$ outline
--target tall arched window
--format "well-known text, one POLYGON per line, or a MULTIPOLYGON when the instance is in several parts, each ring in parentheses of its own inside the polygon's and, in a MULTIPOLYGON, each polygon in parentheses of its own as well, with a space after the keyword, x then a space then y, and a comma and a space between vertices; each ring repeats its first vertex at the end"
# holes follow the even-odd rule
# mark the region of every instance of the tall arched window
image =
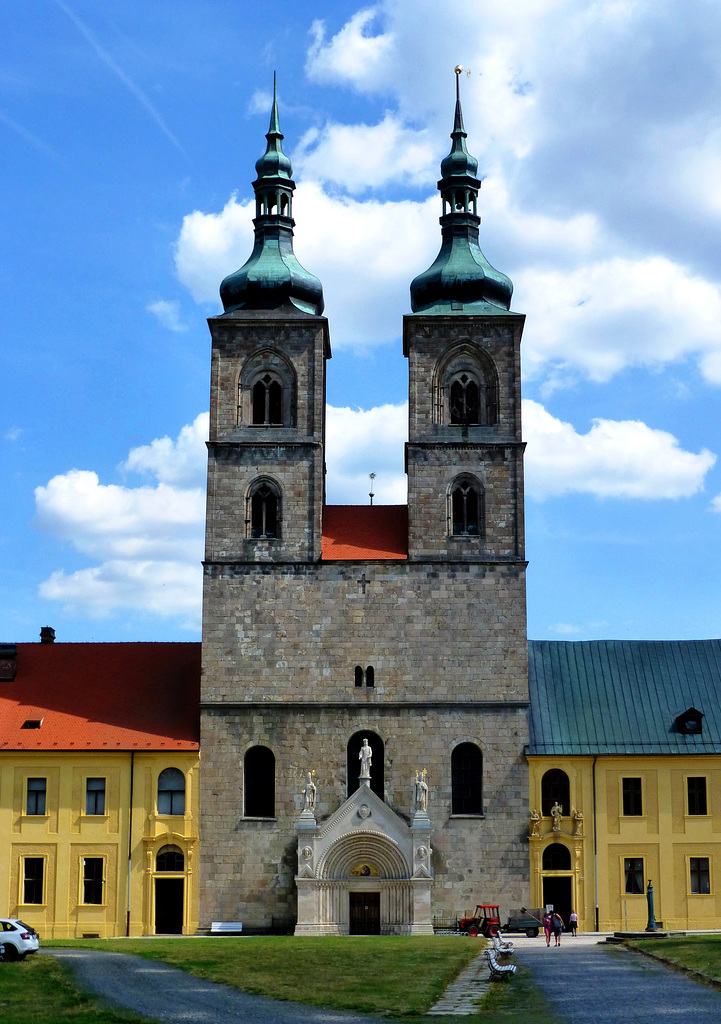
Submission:
POLYGON ((451 761, 452 791, 452 814, 483 814, 482 770, 483 766, 481 750, 473 743, 461 743, 452 750, 451 761))
POLYGON ((158 778, 157 809, 159 815, 181 815, 185 813, 185 776, 178 768, 167 768, 161 772, 158 778))
POLYGON ((280 535, 280 497, 279 490, 275 484, 266 480, 255 481, 250 489, 248 497, 249 511, 247 518, 249 529, 249 537, 256 539, 277 539, 280 535))
POLYGON ((549 769, 542 778, 542 815, 550 816, 552 807, 555 803, 559 804, 564 815, 570 815, 570 789, 568 775, 560 769, 549 769))
POLYGON ((385 800, 384 779, 384 744, 380 736, 369 730, 361 730, 350 737, 347 747, 347 792, 350 797, 359 787, 359 777, 361 765, 360 752, 364 737, 367 741, 372 751, 372 760, 370 770, 370 788, 381 800, 385 800))
POLYGON ((460 477, 455 480, 449 489, 449 533, 455 536, 463 536, 478 537, 484 535, 484 511, 483 490, 478 481, 471 477, 460 477))
POLYGON ((268 747, 256 746, 251 748, 246 752, 244 760, 244 816, 249 817, 275 818, 275 758, 273 753, 268 747))
POLYGON ((570 850, 565 846, 559 843, 553 843, 544 849, 542 860, 542 869, 546 871, 571 870, 571 857, 570 850))
POLYGON ((156 859, 156 870, 159 872, 176 872, 183 871, 185 862, 183 851, 176 845, 169 844, 162 847, 158 852, 156 859))

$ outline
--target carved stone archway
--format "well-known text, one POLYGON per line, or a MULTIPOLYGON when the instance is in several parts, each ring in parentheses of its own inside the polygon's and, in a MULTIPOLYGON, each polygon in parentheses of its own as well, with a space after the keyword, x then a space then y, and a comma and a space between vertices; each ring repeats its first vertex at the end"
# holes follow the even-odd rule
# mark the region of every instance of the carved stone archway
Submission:
POLYGON ((380 912, 379 930, 381 934, 432 934, 430 911, 430 893, 433 880, 430 865, 430 822, 426 814, 417 812, 410 827, 367 786, 361 786, 327 821, 318 825, 313 815, 306 812, 296 822, 298 841, 298 873, 296 877, 298 896, 298 918, 295 935, 348 935, 351 929, 350 913, 351 893, 379 894, 380 912))

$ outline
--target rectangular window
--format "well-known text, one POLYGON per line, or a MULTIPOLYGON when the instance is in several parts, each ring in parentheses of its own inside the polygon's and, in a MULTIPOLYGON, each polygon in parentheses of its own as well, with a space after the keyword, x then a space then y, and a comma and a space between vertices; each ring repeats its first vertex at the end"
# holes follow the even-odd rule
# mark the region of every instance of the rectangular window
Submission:
POLYGON ((105 794, 106 782, 105 778, 88 778, 86 782, 86 815, 103 815, 105 812, 105 794))
POLYGON ((26 813, 29 815, 45 815, 46 811, 46 790, 47 786, 45 778, 28 778, 27 783, 27 794, 26 813))
POLYGON ((623 811, 623 816, 641 816, 643 812, 642 809, 642 782, 641 778, 623 778, 622 783, 623 811))
POLYGON ((91 857, 87 857, 83 859, 83 903, 99 905, 103 903, 104 863, 103 858, 91 857))
POLYGON ((706 777, 687 777, 688 815, 707 815, 707 782, 706 777))
POLYGON ((625 884, 625 892, 628 894, 644 894, 644 867, 642 858, 625 858, 624 862, 625 884))
POLYGON ((44 859, 42 857, 25 857, 23 867, 23 904, 43 904, 44 859))
POLYGON ((710 886, 709 857, 691 857, 689 861, 690 881, 690 892, 696 894, 710 894, 710 886))

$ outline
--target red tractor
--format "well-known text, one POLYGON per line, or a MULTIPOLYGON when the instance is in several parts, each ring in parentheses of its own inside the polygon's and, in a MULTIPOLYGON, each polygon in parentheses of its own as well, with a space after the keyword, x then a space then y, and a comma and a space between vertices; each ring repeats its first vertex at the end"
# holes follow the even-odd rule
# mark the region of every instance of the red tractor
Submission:
POLYGON ((498 934, 501 926, 498 905, 477 905, 473 917, 464 918, 459 921, 459 929, 474 938, 480 934, 488 938, 498 934))

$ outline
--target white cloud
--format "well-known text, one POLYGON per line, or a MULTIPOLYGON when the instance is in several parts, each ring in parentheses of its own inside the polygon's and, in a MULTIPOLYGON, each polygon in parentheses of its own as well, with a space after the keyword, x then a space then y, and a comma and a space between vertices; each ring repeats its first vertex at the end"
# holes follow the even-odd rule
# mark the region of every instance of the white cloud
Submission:
POLYGON ((406 402, 398 405, 386 405, 366 410, 328 407, 326 433, 327 438, 328 500, 330 504, 368 504, 370 485, 369 474, 374 472, 376 477, 373 483, 376 504, 404 504, 407 499, 407 487, 403 461, 408 422, 408 407, 406 402))
MULTIPOLYGON (((330 197, 316 183, 306 182, 298 186, 294 199, 295 233, 295 252, 303 266, 322 280, 334 347, 352 346, 362 348, 387 343, 399 336, 402 315, 410 310, 408 286, 411 279, 430 265, 440 244, 437 220, 437 200, 386 202, 375 200, 362 202, 346 197, 330 197)), ((245 263, 252 249, 252 204, 238 203, 233 196, 219 214, 195 212, 185 217, 176 248, 176 265, 179 278, 199 303, 215 301, 221 279, 245 263)))
POLYGON ((642 422, 594 419, 592 428, 585 434, 578 434, 573 426, 556 418, 536 401, 523 400, 524 435, 527 442, 526 459, 526 492, 529 497, 540 499, 574 493, 591 494, 601 498, 674 499, 694 495, 703 489, 706 474, 716 462, 716 456, 705 448, 697 454, 683 450, 677 439, 667 432, 651 428, 642 422))
POLYGON ((200 595, 202 583, 202 571, 199 561, 187 562, 110 560, 99 566, 67 574, 57 570, 39 586, 39 594, 44 599, 60 602, 68 614, 86 614, 91 618, 102 618, 117 610, 126 609, 162 618, 178 617, 182 628, 192 631, 200 630, 200 595))
POLYGON ((8 441, 13 443, 19 439, 24 432, 23 428, 17 427, 10 427, 4 434, 4 439, 8 441))
POLYGON ((205 489, 207 465, 207 453, 205 443, 208 437, 209 427, 209 413, 200 413, 192 423, 183 427, 175 441, 168 436, 153 440, 150 444, 131 449, 127 459, 121 466, 123 471, 154 475, 160 482, 176 487, 196 489, 205 489))
POLYGON ((374 125, 361 124, 351 125, 327 123, 321 131, 314 127, 304 135, 293 158, 294 171, 297 176, 320 182, 330 182, 354 194, 369 188, 381 188, 392 182, 402 180, 408 185, 423 185, 432 187, 438 171, 436 155, 426 130, 413 130, 404 126, 398 118, 387 112, 382 121, 374 125))
POLYGON ((220 214, 207 214, 197 210, 185 216, 176 246, 175 261, 178 278, 198 303, 214 302, 219 305, 218 290, 223 278, 237 269, 246 261, 252 251, 253 239, 252 218, 254 214, 254 202, 238 203, 234 194, 228 201, 220 214))
POLYGON ((313 37, 307 56, 306 71, 310 79, 320 82, 347 81, 360 90, 367 88, 376 90, 379 71, 384 78, 389 72, 389 59, 393 46, 393 37, 387 33, 372 34, 372 28, 378 8, 366 8, 354 14, 338 33, 327 43, 324 21, 317 20, 313 23, 311 31, 313 37))
POLYGON ((165 300, 157 300, 147 305, 146 310, 156 316, 162 326, 174 332, 182 332, 188 329, 187 324, 180 319, 179 306, 177 302, 165 300))
POLYGON ((122 469, 154 475, 158 483, 136 487, 101 483, 95 472, 75 469, 55 477, 35 491, 37 527, 43 531, 65 541, 100 565, 68 573, 58 569, 40 585, 40 596, 62 602, 66 609, 100 618, 120 609, 130 608, 165 617, 180 617, 183 625, 197 630, 199 624, 201 569, 205 504, 204 475, 204 439, 207 435, 207 414, 202 415, 191 425, 184 427, 175 443, 166 437, 131 451, 122 469))
POLYGON ((587 264, 572 271, 527 268, 516 276, 517 295, 529 317, 529 329, 524 341, 524 369, 528 376, 538 376, 548 365, 561 363, 597 381, 606 381, 626 366, 641 365, 656 367, 696 356, 704 373, 714 383, 721 383, 721 292, 718 287, 663 257, 634 260, 620 258, 587 264))

